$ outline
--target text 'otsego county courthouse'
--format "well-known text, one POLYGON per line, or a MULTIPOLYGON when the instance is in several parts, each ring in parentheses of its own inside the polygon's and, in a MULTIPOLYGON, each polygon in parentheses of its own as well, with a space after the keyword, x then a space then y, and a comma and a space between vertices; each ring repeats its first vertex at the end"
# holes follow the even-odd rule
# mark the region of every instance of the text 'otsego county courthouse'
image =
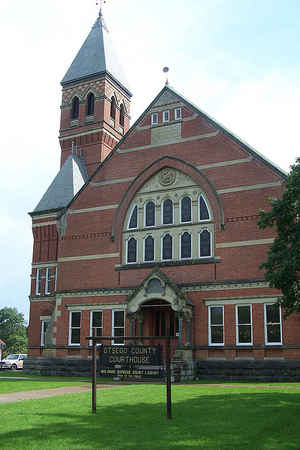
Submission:
MULTIPOLYGON (((275 304, 280 293, 268 286, 258 265, 266 259, 268 249, 274 238, 274 229, 259 230, 257 224, 259 209, 269 209, 268 197, 280 197, 284 188, 285 173, 211 118, 166 84, 130 129, 131 92, 113 50, 108 32, 101 13, 62 81, 61 123, 60 127, 61 169, 31 215, 34 240, 31 278, 29 344, 29 357, 25 364, 26 368, 44 373, 86 373, 90 367, 91 343, 85 338, 94 332, 99 336, 114 336, 113 340, 105 345, 124 346, 123 336, 149 336, 164 337, 168 331, 173 336, 172 347, 173 368, 178 378, 193 377, 277 378, 296 377, 300 370, 299 315, 295 314, 284 320, 282 310, 275 304)), ((156 345, 161 341, 157 340, 143 344, 156 345)))

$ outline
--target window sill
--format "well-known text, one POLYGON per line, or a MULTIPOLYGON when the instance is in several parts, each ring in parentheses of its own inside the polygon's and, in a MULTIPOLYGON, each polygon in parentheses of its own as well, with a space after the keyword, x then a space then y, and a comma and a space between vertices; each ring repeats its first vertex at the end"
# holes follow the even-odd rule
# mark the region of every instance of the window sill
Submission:
POLYGON ((217 263, 221 261, 220 257, 207 257, 209 258, 193 259, 178 260, 162 261, 157 261, 146 263, 145 262, 141 263, 134 263, 118 265, 115 265, 115 270, 120 271, 118 270, 141 269, 156 267, 177 266, 192 265, 217 263))

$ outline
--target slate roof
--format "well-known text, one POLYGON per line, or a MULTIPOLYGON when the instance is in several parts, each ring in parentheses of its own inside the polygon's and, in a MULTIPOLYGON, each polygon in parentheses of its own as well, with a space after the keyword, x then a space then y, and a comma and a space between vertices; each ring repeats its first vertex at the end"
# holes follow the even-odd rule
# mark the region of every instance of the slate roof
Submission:
POLYGON ((76 56, 61 83, 63 86, 72 82, 81 80, 105 73, 109 75, 119 84, 124 88, 131 97, 131 94, 128 88, 129 86, 125 75, 119 63, 111 41, 109 32, 104 22, 102 12, 100 11, 99 15, 87 38, 76 56))
POLYGON ((43 211, 56 210, 65 207, 73 198, 86 182, 89 179, 83 158, 72 153, 65 162, 46 192, 38 204, 33 213, 39 213, 43 211))

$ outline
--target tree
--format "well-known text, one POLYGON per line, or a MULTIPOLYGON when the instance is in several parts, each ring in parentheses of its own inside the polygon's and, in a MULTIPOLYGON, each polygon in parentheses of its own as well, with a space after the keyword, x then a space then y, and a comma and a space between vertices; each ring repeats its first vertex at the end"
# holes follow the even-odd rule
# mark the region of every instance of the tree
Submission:
POLYGON ((273 198, 269 200, 271 207, 271 211, 260 211, 260 217, 258 223, 259 228, 264 229, 268 227, 276 227, 277 231, 277 236, 274 241, 269 250, 267 260, 260 267, 265 269, 265 279, 269 282, 270 286, 282 290, 282 297, 278 298, 278 303, 282 305, 285 311, 285 317, 294 312, 300 312, 300 156, 291 169, 286 181, 286 187, 281 199, 273 198))
POLYGON ((19 313, 16 308, 3 307, 5 308, 0 309, 0 339, 6 343, 6 347, 4 349, 5 355, 12 353, 27 353, 27 329, 24 318, 23 314, 19 313))

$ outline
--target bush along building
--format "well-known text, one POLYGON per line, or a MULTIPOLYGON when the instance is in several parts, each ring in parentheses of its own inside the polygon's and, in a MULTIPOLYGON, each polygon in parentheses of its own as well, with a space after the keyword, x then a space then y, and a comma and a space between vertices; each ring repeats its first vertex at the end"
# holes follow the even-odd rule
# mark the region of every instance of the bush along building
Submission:
MULTIPOLYGON (((281 293, 267 286, 259 266, 265 259, 274 235, 273 229, 259 230, 257 224, 259 209, 268 209, 268 197, 279 197, 284 189, 285 173, 166 84, 135 123, 130 128, 130 103, 132 94, 114 53, 101 11, 99 17, 62 81, 61 124, 60 128, 61 164, 59 172, 31 215, 34 238, 30 298, 29 357, 25 365, 28 370, 56 374, 87 373, 90 369, 91 346, 86 337, 92 334, 115 337, 104 345, 124 346, 123 335, 146 336, 164 337, 169 330, 172 337, 172 360, 174 374, 179 379, 197 377, 203 378, 296 379, 300 375, 299 352, 299 316, 295 314, 284 320, 283 313, 276 302, 281 293)), ((150 345, 165 344, 163 340, 143 342, 150 345)))

